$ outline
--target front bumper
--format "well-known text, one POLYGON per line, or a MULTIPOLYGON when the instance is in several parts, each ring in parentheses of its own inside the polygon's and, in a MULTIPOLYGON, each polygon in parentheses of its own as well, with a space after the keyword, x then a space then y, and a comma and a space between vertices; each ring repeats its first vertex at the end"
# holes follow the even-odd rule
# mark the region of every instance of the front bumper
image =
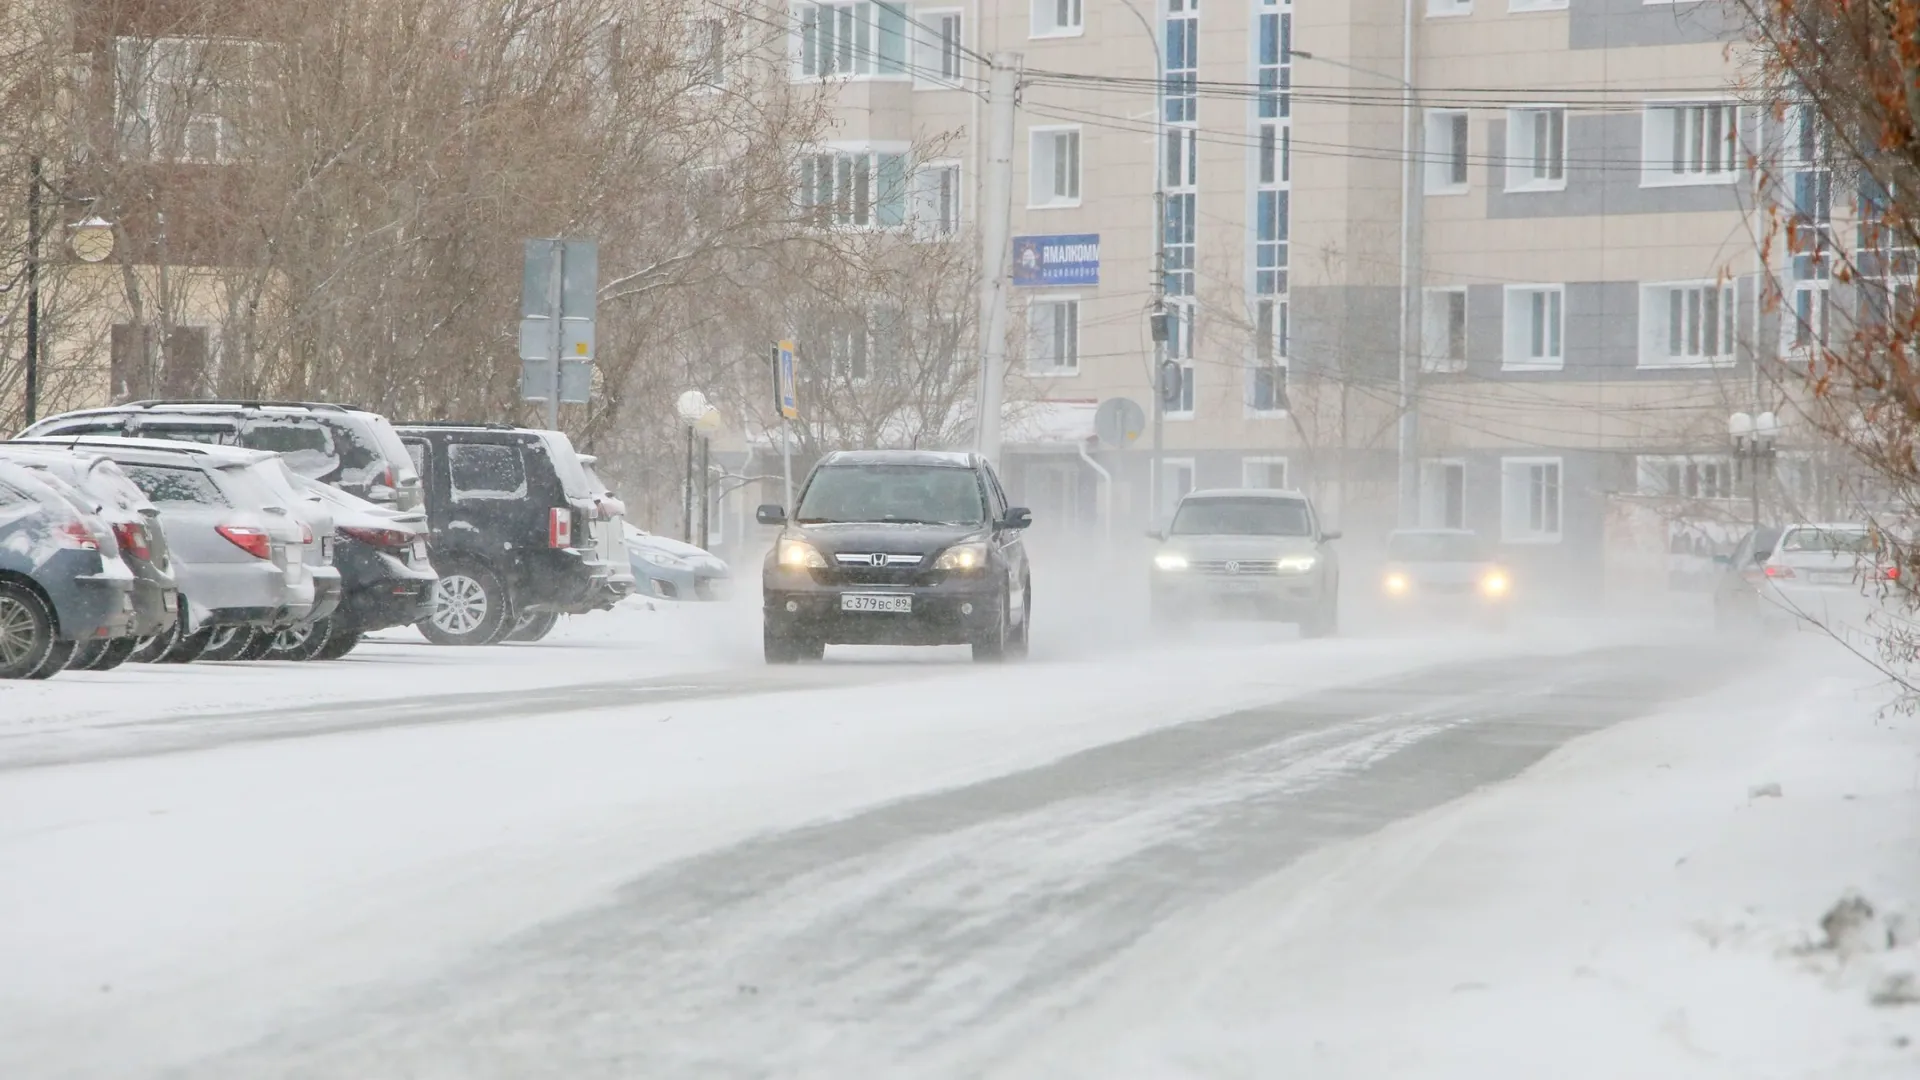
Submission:
POLYGON ((1152 584, 1152 600, 1155 611, 1161 613, 1221 614, 1243 612, 1279 618, 1304 617, 1316 611, 1324 601, 1321 580, 1317 574, 1219 574, 1189 571, 1168 571, 1155 569, 1152 584))
POLYGON ((799 637, 831 644, 920 645, 967 644, 993 634, 1005 608, 1002 579, 992 575, 955 576, 936 583, 904 585, 864 585, 848 583, 820 583, 800 575, 777 573, 763 579, 764 613, 767 627, 782 636, 799 637), (850 612, 842 609, 842 595, 910 597, 912 612, 850 612))

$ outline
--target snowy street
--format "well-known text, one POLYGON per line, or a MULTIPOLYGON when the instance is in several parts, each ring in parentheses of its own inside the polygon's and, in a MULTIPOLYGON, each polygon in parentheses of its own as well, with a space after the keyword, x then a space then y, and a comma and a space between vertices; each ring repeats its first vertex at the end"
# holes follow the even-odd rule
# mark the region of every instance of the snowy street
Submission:
POLYGON ((1896 1076, 1920 1063, 1920 1008, 1870 1005, 1915 964, 1913 939, 1863 957, 1795 948, 1848 887, 1889 909, 1920 898, 1920 802, 1912 721, 1875 715, 1886 694, 1861 663, 1811 637, 1737 650, 1684 623, 1542 621, 1507 634, 1425 633, 1299 642, 1289 630, 1225 629, 1169 646, 1053 626, 1025 666, 975 668, 961 651, 831 650, 826 663, 773 670, 756 661, 751 608, 623 610, 570 622, 541 646, 443 650, 396 632, 333 665, 218 665, 136 669, 0 688, 0 1069, 6 1077, 531 1077, 1896 1076))

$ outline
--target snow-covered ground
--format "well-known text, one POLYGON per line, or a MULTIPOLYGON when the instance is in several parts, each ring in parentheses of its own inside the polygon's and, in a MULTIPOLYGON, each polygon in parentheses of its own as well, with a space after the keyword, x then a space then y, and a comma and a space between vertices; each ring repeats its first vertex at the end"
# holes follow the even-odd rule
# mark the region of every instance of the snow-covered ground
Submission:
POLYGON ((1770 673, 1574 743, 1519 779, 1301 861, 1266 882, 1169 925, 1100 977, 1076 1008, 995 1077, 1126 1077, 1507 1078, 1909 1078, 1920 1069, 1920 895, 1920 719, 1882 713, 1889 689, 1861 662, 1809 633, 1784 646, 1770 673), (1829 948, 1822 917, 1854 889, 1876 910, 1856 948, 1829 948))

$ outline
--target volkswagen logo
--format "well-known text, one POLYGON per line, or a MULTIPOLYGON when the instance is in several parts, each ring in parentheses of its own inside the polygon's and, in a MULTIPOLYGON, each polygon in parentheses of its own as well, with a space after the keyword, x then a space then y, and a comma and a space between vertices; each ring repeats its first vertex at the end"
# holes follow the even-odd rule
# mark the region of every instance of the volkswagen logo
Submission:
POLYGON ((870 562, 873 567, 879 568, 883 568, 887 566, 889 562, 889 556, 884 553, 874 553, 870 555, 870 562))
POLYGON ((1237 574, 1240 570, 1240 565, 1238 561, 1227 561, 1224 568, 1227 574, 1237 574))

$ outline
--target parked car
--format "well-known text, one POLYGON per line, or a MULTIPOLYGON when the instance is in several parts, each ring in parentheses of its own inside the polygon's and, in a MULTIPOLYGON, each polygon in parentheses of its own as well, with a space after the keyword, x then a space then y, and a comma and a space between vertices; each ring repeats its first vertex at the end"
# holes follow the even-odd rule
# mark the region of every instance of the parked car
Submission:
POLYGON ((391 424, 377 413, 332 403, 227 400, 154 400, 66 413, 39 421, 22 433, 23 437, 63 435, 117 435, 241 446, 283 454, 291 469, 376 503, 417 510, 421 501, 420 478, 391 424))
POLYGON ((423 480, 432 565, 439 571, 432 614, 417 625, 430 642, 451 645, 498 644, 520 627, 522 617, 609 609, 617 599, 611 583, 616 568, 603 559, 596 530, 596 494, 576 451, 563 433, 494 425, 450 423, 401 424, 397 429, 423 480))
MULTIPOLYGON (((270 657, 276 643, 291 637, 299 638, 303 646, 313 627, 330 618, 342 599, 343 583, 339 571, 333 564, 335 540, 333 513, 322 496, 303 489, 300 477, 290 469, 283 455, 269 452, 229 474, 237 483, 254 488, 255 495, 266 507, 283 506, 301 523, 301 544, 297 553, 290 550, 289 562, 303 569, 311 581, 313 600, 308 610, 264 627, 223 627, 215 632, 202 659, 252 661, 270 657)), ((306 659, 304 655, 283 654, 281 658, 306 659)))
POLYGON ((1162 543, 1154 556, 1151 583, 1151 618, 1157 626, 1177 625, 1201 616, 1245 615, 1297 623, 1304 637, 1323 637, 1338 632, 1339 565, 1331 543, 1341 534, 1325 528, 1307 496, 1297 491, 1257 489, 1220 489, 1192 491, 1181 499, 1167 528, 1149 534, 1162 543))
POLYGON ((411 625, 429 616, 437 574, 429 561, 426 518, 423 513, 385 508, 316 481, 300 478, 295 482, 301 489, 326 501, 332 511, 334 532, 333 563, 343 580, 340 606, 329 616, 304 626, 280 630, 267 657, 293 659, 337 659, 349 653, 366 633, 396 626, 411 625))
POLYGON ((56 491, 49 479, 11 462, 0 461, 0 678, 46 678, 65 667, 81 643, 123 635, 131 622, 133 574, 111 550, 102 550, 100 535, 112 536, 111 528, 56 491))
POLYGON ((713 601, 727 599, 731 590, 730 570, 725 562, 698 546, 647 532, 631 525, 624 525, 625 547, 632 575, 643 583, 639 590, 642 594, 668 600, 713 601))
POLYGON ((970 645, 976 662, 1026 655, 1031 621, 1031 572, 1021 533, 1032 523, 1028 509, 1010 506, 990 464, 977 454, 923 451, 839 451, 823 457, 803 482, 792 517, 777 504, 758 508, 759 522, 783 527, 763 566, 763 647, 768 664, 820 658, 827 644, 970 645))
POLYGON ((272 484, 248 479, 247 469, 278 461, 272 454, 240 448, 143 439, 87 436, 24 439, 15 445, 62 447, 99 453, 112 459, 158 508, 180 594, 179 615, 170 631, 141 641, 131 658, 140 661, 188 662, 205 654, 215 634, 225 628, 269 629, 296 624, 314 615, 316 585, 306 559, 309 529, 272 484))
POLYGON ((135 577, 132 595, 133 617, 126 633, 115 638, 89 640, 76 651, 68 666, 82 670, 110 670, 130 658, 139 640, 168 632, 176 619, 179 592, 171 571, 164 531, 159 524, 159 511, 115 463, 99 453, 0 443, 0 458, 60 478, 93 501, 96 513, 108 524, 119 556, 135 577))
POLYGON ((1504 626, 1513 591, 1512 574, 1493 556, 1487 544, 1474 531, 1453 529, 1397 530, 1388 536, 1386 564, 1381 575, 1381 596, 1389 610, 1395 613, 1473 619, 1495 627, 1504 626))
POLYGON ((1827 625, 1864 619, 1886 592, 1900 587, 1899 571, 1883 538, 1875 528, 1863 523, 1798 523, 1785 526, 1767 558, 1761 564, 1761 601, 1759 609, 1763 625, 1784 626, 1827 625))
POLYGON ((1719 570, 1713 591, 1713 605, 1716 628, 1723 630, 1755 629, 1762 626, 1762 607, 1771 603, 1771 597, 1767 595, 1765 565, 1772 555, 1782 532, 1778 526, 1763 526, 1748 531, 1730 555, 1716 556, 1714 561, 1719 570))

